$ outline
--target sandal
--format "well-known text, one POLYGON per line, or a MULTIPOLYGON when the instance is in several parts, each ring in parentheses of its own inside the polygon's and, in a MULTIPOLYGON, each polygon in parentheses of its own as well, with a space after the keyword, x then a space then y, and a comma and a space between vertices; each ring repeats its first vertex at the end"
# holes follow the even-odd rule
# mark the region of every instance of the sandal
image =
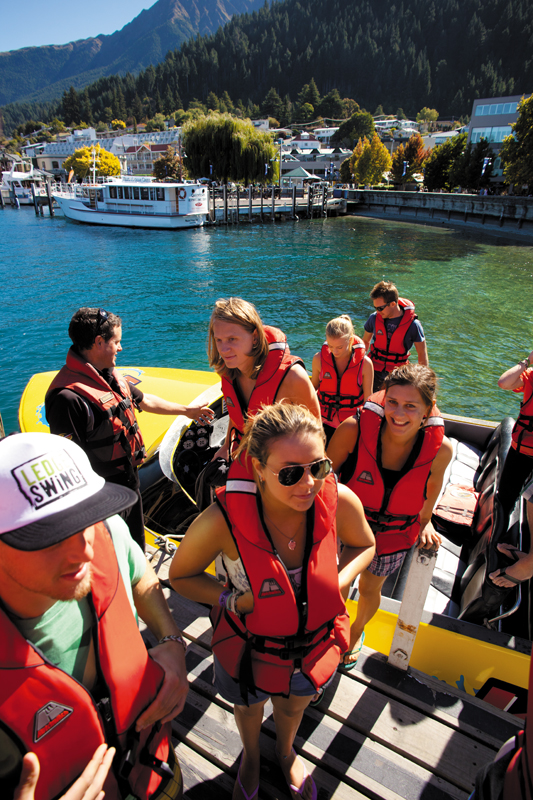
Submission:
MULTIPOLYGON (((237 776, 237 781, 240 789, 245 800, 252 800, 258 793, 259 787, 259 783, 253 792, 249 796, 247 793, 241 781, 240 776, 240 764, 239 769, 237 776)), ((241 763, 242 761, 242 754, 241 756, 241 763)))
POLYGON ((343 654, 343 659, 340 665, 346 671, 350 671, 355 668, 357 663, 358 659, 355 659, 354 661, 346 663, 345 658, 352 655, 359 655, 362 649, 363 644, 365 639, 365 633, 363 630, 360 640, 359 646, 343 654))
MULTIPOLYGON (((299 788, 292 784, 288 783, 290 791, 295 793, 301 797, 304 791, 307 779, 310 778, 311 784, 311 800, 317 800, 318 795, 316 785, 313 779, 302 760, 295 752, 294 748, 292 748, 295 758, 299 760, 302 764, 304 772, 303 780, 299 788)), ((279 762, 283 759, 276 749, 276 754, 279 762)))

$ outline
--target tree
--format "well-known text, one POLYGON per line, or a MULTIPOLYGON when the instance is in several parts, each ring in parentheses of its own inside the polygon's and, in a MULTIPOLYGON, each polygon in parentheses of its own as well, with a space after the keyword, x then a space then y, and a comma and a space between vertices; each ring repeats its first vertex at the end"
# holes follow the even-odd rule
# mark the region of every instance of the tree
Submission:
POLYGON ((257 131, 249 120, 240 120, 227 114, 214 113, 194 121, 187 122, 183 128, 183 144, 187 154, 186 163, 191 175, 195 177, 212 174, 213 178, 226 182, 230 179, 245 182, 270 182, 273 177, 273 166, 278 152, 269 133, 257 131))
POLYGON ((407 118, 404 112, 403 108, 399 107, 396 112, 396 118, 399 120, 403 120, 407 119, 407 118))
POLYGON ((450 190, 454 184, 450 184, 450 174, 453 166, 456 161, 462 154, 466 144, 467 134, 465 133, 452 137, 442 144, 435 147, 429 154, 424 165, 424 184, 429 191, 435 191, 441 189, 450 190))
POLYGON ((275 88, 271 88, 267 94, 261 106, 261 113, 267 117, 273 117, 277 119, 281 118, 282 105, 282 101, 278 93, 275 88))
POLYGON ((69 124, 78 124, 80 121, 80 104, 77 92, 72 85, 69 90, 63 93, 61 105, 62 107, 62 113, 66 123, 69 124))
POLYGON ((518 119, 512 126, 513 134, 505 139, 500 153, 501 158, 504 164, 504 178, 507 183, 520 184, 527 184, 530 188, 533 184, 533 95, 527 99, 522 98, 518 106, 518 119))
POLYGON ((485 139, 482 139, 473 146, 472 142, 468 143, 463 153, 461 153, 451 166, 449 182, 451 187, 460 186, 467 188, 472 191, 476 191, 489 185, 492 172, 493 152, 489 142, 485 139))
POLYGON ((428 155, 428 151, 424 147, 424 143, 421 135, 417 132, 410 137, 406 145, 400 144, 394 153, 392 160, 392 173, 393 181, 398 184, 411 182, 414 175, 421 172, 424 162, 428 155))
POLYGON ((164 131, 166 126, 165 125, 165 119, 162 113, 157 113, 154 117, 147 122, 146 127, 146 132, 160 131, 164 131))
POLYGON ((153 165, 153 176, 159 180, 175 180, 183 178, 183 172, 181 160, 179 156, 172 147, 168 146, 165 154, 155 161, 153 165))
POLYGON ((73 170, 77 178, 82 179, 92 174, 93 162, 96 168, 95 176, 101 176, 120 175, 120 160, 114 155, 108 151, 100 147, 100 143, 92 147, 86 147, 75 150, 74 154, 68 157, 63 163, 63 168, 68 171, 73 170))
POLYGON ((391 165, 391 157, 387 149, 382 143, 377 133, 374 132, 371 143, 366 137, 362 140, 360 138, 350 160, 351 170, 354 176, 355 182, 361 184, 380 184, 383 180, 383 174, 389 170, 391 165))
POLYGON ((353 146, 354 141, 364 137, 371 137, 374 132, 374 121, 372 115, 368 112, 356 112, 347 120, 341 124, 339 128, 332 137, 331 142, 343 144, 349 147, 353 146))
POLYGON ((346 183, 352 183, 353 178, 352 177, 351 158, 347 158, 341 163, 339 171, 341 182, 346 183))
POLYGON ((344 113, 344 104, 337 89, 334 89, 324 96, 316 109, 316 113, 321 116, 336 119, 342 118, 344 113))
POLYGON ((348 118, 354 115, 355 113, 360 111, 360 106, 356 101, 351 98, 344 98, 343 101, 344 107, 344 111, 342 115, 343 118, 348 118))
POLYGON ((437 110, 424 107, 418 113, 416 117, 416 121, 423 124, 424 123, 428 124, 428 129, 437 121, 439 115, 437 110))
POLYGON ((114 130, 123 130, 127 127, 126 126, 125 122, 121 119, 113 119, 111 123, 113 131, 114 130))

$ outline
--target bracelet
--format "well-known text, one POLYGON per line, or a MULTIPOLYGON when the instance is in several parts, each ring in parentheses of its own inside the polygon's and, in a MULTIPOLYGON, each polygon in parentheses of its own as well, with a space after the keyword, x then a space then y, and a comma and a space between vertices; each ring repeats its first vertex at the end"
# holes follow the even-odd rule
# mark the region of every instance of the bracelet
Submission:
POLYGON ((529 368, 531 362, 530 361, 529 356, 528 356, 520 362, 521 366, 523 363, 525 369, 529 368))
POLYGON ((226 608, 228 599, 231 595, 232 594, 231 590, 226 589, 222 591, 219 597, 218 603, 222 608, 226 608))
POLYGON ((241 597, 242 593, 234 590, 229 595, 226 600, 226 609, 235 615, 239 615, 239 613, 236 606, 237 600, 241 597))
POLYGON ((159 640, 158 644, 162 644, 171 641, 179 642, 183 646, 185 653, 187 650, 187 644, 183 636, 179 635, 167 635, 159 640))

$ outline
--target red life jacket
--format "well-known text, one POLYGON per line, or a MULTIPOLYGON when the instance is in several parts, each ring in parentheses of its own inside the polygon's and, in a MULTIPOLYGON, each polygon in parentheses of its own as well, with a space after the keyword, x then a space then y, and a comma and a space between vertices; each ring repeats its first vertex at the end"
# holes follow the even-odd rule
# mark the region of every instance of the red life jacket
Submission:
POLYGON ((336 428, 344 420, 353 415, 356 409, 364 403, 363 387, 363 368, 365 353, 365 346, 362 339, 355 337, 355 341, 352 347, 352 356, 343 374, 339 376, 335 360, 325 342, 321 349, 321 368, 319 378, 318 398, 320 403, 322 419, 324 423, 336 428))
POLYGON ((425 500, 425 490, 433 461, 439 450, 444 437, 444 421, 435 405, 424 426, 420 431, 411 453, 399 475, 399 479, 391 491, 386 491, 381 468, 381 451, 380 436, 384 415, 385 391, 380 391, 369 398, 360 413, 359 424, 359 434, 356 446, 341 469, 341 480, 361 498, 367 520, 376 536, 376 545, 378 556, 408 550, 416 541, 419 531, 419 514, 425 500))
POLYGON ((289 696, 291 675, 298 666, 317 689, 329 679, 338 666, 340 654, 347 650, 349 642, 349 619, 338 585, 336 524, 337 488, 334 476, 328 477, 307 516, 307 534, 300 592, 297 599, 286 570, 275 551, 262 519, 262 511, 257 495, 257 487, 246 468, 236 460, 231 466, 226 487, 217 489, 217 498, 235 542, 254 596, 254 610, 242 618, 218 607, 213 608, 213 651, 227 672, 240 683, 244 698, 257 688, 271 695, 289 696))
POLYGON ((417 317, 414 304, 407 299, 399 298, 397 303, 403 310, 402 319, 389 340, 387 334, 385 323, 380 314, 376 312, 374 338, 370 348, 369 355, 374 364, 375 372, 391 372, 398 366, 408 362, 409 353, 406 349, 404 340, 410 326, 417 317))
POLYGON ((111 536, 98 525, 95 538, 92 587, 89 599, 94 615, 96 656, 109 700, 96 705, 92 696, 82 684, 44 658, 22 635, 4 612, 0 609, 0 720, 23 749, 37 753, 40 764, 40 775, 35 794, 36 800, 50 800, 63 793, 82 772, 100 744, 105 742, 118 748, 114 763, 104 787, 107 800, 118 800, 130 792, 142 800, 151 796, 171 780, 165 768, 170 756, 173 761, 170 724, 155 725, 136 735, 134 727, 135 721, 156 695, 164 677, 162 668, 149 656, 140 634, 121 578, 111 536), (128 764, 127 755, 133 748, 133 765, 128 764), (106 707, 110 719, 104 720, 106 707))
POLYGON ((533 369, 528 369, 524 377, 524 398, 521 404, 519 415, 512 432, 512 446, 519 452, 529 456, 533 456, 533 369))
POLYGON ((236 381, 224 376, 221 380, 223 393, 229 416, 234 426, 235 435, 233 441, 238 443, 244 430, 245 421, 248 417, 253 416, 263 407, 274 403, 280 386, 290 369, 296 364, 303 364, 302 359, 291 355, 285 334, 280 330, 271 326, 264 326, 266 337, 269 344, 269 351, 266 359, 259 372, 253 391, 246 405, 236 381))
POLYGON ((113 374, 120 385, 122 393, 114 391, 97 370, 90 364, 86 362, 71 348, 67 355, 66 364, 59 372, 50 385, 45 398, 45 407, 49 406, 58 390, 67 388, 73 391, 106 414, 107 418, 91 430, 87 430, 87 437, 84 445, 93 467, 102 477, 107 478, 122 472, 129 474, 134 473, 134 468, 142 463, 145 452, 142 436, 135 415, 129 384, 115 370, 113 374))

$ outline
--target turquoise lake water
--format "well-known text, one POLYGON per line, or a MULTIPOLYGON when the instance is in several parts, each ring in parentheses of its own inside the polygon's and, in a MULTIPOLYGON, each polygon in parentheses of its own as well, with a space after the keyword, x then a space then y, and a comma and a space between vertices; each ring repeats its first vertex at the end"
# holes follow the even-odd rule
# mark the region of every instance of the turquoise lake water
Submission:
POLYGON ((533 248, 496 243, 478 234, 352 217, 278 224, 247 225, 170 232, 88 227, 67 222, 63 217, 37 218, 32 209, 6 209, 0 212, 0 283, 2 294, 0 354, 0 411, 7 431, 17 430, 17 411, 22 390, 33 373, 61 367, 70 342, 66 330, 73 312, 80 306, 99 306, 119 314, 123 320, 123 347, 119 364, 208 369, 205 351, 207 326, 214 301, 221 296, 240 295, 256 304, 264 322, 281 327, 287 334, 292 352, 303 357, 308 369, 323 340, 325 323, 340 313, 350 313, 359 336, 373 307, 367 293, 383 277, 396 282, 402 295, 414 301, 427 338, 430 363, 440 377, 439 407, 446 412, 497 420, 506 414, 516 415, 520 398, 497 388, 498 375, 533 349, 531 300, 533 248))

